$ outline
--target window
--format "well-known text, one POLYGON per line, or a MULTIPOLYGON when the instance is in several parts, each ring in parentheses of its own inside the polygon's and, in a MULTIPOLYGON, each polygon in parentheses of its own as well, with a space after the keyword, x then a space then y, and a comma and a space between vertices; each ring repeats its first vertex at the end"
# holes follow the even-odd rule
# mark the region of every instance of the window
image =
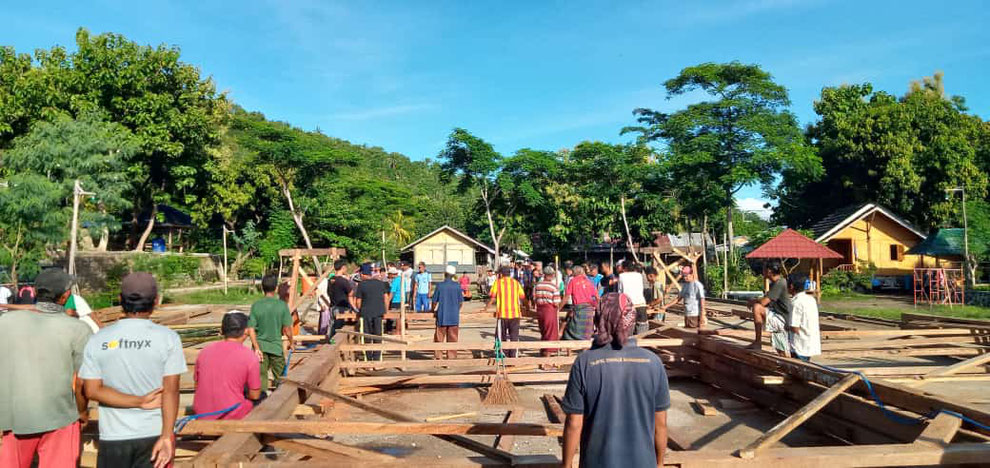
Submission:
POLYGON ((904 259, 904 246, 897 244, 890 244, 890 260, 895 261, 900 261, 904 259))

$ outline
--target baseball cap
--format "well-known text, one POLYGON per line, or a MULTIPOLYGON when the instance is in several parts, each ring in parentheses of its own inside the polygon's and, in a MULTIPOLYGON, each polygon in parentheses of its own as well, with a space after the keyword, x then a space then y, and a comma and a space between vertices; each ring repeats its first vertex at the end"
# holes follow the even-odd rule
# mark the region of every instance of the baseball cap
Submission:
POLYGON ((373 264, 369 262, 368 262, 361 264, 360 270, 360 274, 365 275, 371 275, 373 272, 373 264))
POLYGON ((391 275, 397 275, 399 274, 399 270, 397 268, 393 267, 388 269, 388 274, 391 275))
POLYGON ((70 289, 75 280, 73 276, 68 274, 59 268, 49 268, 41 272, 35 279, 35 288, 38 294, 44 292, 56 298, 60 296, 70 289))
POLYGON ((447 265, 445 268, 445 273, 449 275, 453 275, 456 274, 456 267, 453 265, 447 265))
POLYGON ((131 301, 152 300, 156 299, 158 294, 157 284, 155 279, 150 273, 144 272, 135 272, 129 274, 122 279, 121 284, 121 296, 131 301))

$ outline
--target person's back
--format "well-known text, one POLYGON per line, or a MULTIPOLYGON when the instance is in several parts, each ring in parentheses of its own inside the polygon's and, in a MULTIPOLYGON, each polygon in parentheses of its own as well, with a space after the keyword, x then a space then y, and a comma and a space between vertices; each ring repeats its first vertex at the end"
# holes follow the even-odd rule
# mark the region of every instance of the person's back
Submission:
MULTIPOLYGON (((260 394, 260 376, 259 363, 256 355, 243 345, 244 331, 248 317, 237 317, 242 323, 238 323, 239 330, 234 337, 226 337, 232 333, 224 329, 225 340, 213 343, 202 350, 197 357, 194 375, 196 386, 193 405, 196 415, 222 411, 237 405, 234 409, 221 414, 206 416, 200 419, 243 419, 253 408, 252 402, 245 397, 245 389, 260 394)), ((225 316, 225 325, 231 321, 225 316)))
POLYGON ((9 304, 12 299, 14 295, 12 291, 5 285, 0 285, 0 304, 9 304))
MULTIPOLYGON (((162 386, 162 376, 182 374, 187 370, 183 359, 181 339, 175 332, 148 319, 134 318, 124 318, 94 334, 86 348, 86 362, 79 374, 83 379, 101 379, 103 385, 129 395, 145 395, 162 386)), ((161 409, 119 408, 100 405, 100 440, 124 440, 159 436, 162 429, 161 409)))
POLYGON ((617 350, 610 345, 593 348, 580 354, 575 361, 566 393, 562 401, 562 407, 567 414, 584 414, 581 442, 581 466, 620 467, 656 467, 656 457, 654 446, 654 416, 656 412, 665 410, 670 406, 667 377, 663 365, 656 354, 637 346, 631 341, 617 350))

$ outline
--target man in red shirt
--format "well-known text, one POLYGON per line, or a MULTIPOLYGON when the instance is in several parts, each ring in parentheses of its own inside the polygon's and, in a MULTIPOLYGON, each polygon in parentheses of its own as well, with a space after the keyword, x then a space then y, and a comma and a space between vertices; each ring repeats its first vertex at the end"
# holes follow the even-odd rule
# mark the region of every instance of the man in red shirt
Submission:
POLYGON ((568 315, 565 329, 562 335, 562 340, 590 340, 594 329, 594 313, 598 298, 597 290, 592 282, 588 279, 582 266, 576 266, 573 270, 573 277, 567 284, 560 304, 558 308, 558 312, 562 310, 566 304, 570 303, 572 307, 568 315))
POLYGON ((196 384, 193 406, 196 414, 201 414, 218 412, 237 406, 224 413, 201 417, 206 420, 219 419, 234 420, 244 418, 253 408, 252 400, 256 400, 260 397, 261 389, 259 362, 255 353, 243 345, 248 321, 247 315, 238 311, 228 312, 223 318, 221 328, 224 340, 211 344, 202 350, 197 357, 194 376, 196 384))

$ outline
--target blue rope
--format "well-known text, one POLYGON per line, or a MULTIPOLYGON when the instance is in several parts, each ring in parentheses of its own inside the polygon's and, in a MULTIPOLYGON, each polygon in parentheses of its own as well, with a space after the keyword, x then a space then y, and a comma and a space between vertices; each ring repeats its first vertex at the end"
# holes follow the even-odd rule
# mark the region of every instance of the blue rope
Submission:
POLYGON ((830 371, 845 374, 854 373, 862 380, 874 401, 888 419, 903 425, 917 425, 934 418, 939 414, 947 414, 958 418, 981 429, 990 431, 990 426, 983 424, 957 412, 944 409, 937 409, 917 418, 906 417, 888 410, 876 392, 870 381, 864 373, 860 371, 853 371, 829 366, 822 364, 812 362, 814 365, 830 371))
POLYGON ((289 365, 291 360, 293 350, 290 346, 286 360, 285 366, 282 373, 282 377, 286 377, 289 369, 289 365))
POLYGON ((174 433, 179 434, 188 422, 205 417, 218 415, 217 416, 226 414, 234 410, 239 407, 241 403, 237 403, 229 407, 221 410, 206 413, 189 415, 180 419, 175 423, 174 433))

